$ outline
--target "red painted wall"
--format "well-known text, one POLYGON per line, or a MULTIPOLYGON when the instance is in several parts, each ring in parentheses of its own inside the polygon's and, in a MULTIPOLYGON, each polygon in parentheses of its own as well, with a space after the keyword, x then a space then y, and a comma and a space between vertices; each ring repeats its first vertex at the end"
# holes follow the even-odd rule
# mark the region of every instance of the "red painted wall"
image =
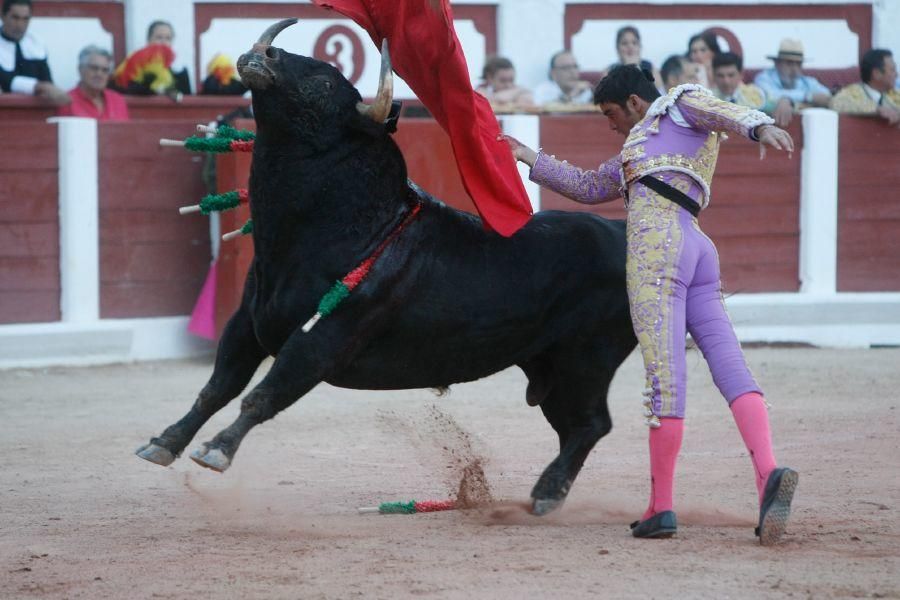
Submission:
POLYGON ((881 120, 844 116, 840 117, 839 129, 838 218, 838 245, 837 290, 843 292, 900 291, 900 195, 900 131, 887 125, 881 120))
POLYGON ((58 216, 58 143, 56 126, 39 122, 35 123, 9 123, 4 125, 2 147, 0 151, 0 323, 43 322, 60 320, 59 239, 58 216))
POLYGON ((159 138, 185 138, 194 131, 195 120, 171 120, 118 123, 100 123, 99 131, 100 318, 148 317, 189 314, 202 286, 210 261, 208 220, 178 215, 178 206, 197 203, 207 192, 201 178, 204 156, 176 148, 161 148, 158 143, 159 138))
MULTIPOLYGON (((208 219, 199 215, 179 216, 178 206, 195 203, 207 192, 201 180, 202 158, 179 149, 158 147, 159 137, 183 138, 192 132, 196 119, 181 119, 175 106, 168 119, 100 124, 100 230, 101 316, 105 318, 189 315, 206 275, 209 261, 208 219)), ((724 144, 714 184, 712 205, 701 216, 701 224, 719 246, 726 288, 728 292, 797 291, 799 153, 791 160, 770 158, 760 164, 754 146, 735 137, 724 144)), ((55 321, 59 319, 58 176, 56 126, 33 119, 4 124, 4 143, 0 151, 0 323, 55 321)), ((900 182, 900 135, 874 120, 842 116, 840 124, 838 291, 897 291, 900 287, 900 215, 895 192, 900 182)), ((460 183, 447 137, 431 119, 403 118, 396 138, 407 158, 411 178, 443 200, 462 209, 472 209, 460 183)), ((543 149, 590 169, 619 150, 622 139, 609 131, 602 117, 592 114, 541 117, 543 149)), ((246 186, 250 156, 232 155, 219 158, 219 187, 223 190, 246 186)), ((238 300, 244 273, 235 267, 230 274, 231 305, 223 304, 221 320, 227 319, 238 300)), ((247 267, 253 242, 248 238, 223 244, 223 268, 231 251, 242 247, 245 254, 235 261, 247 267)), ((541 200, 545 209, 581 210, 585 208, 544 190, 541 200)), ((608 217, 625 217, 621 202, 615 201, 595 210, 608 217)), ((247 215, 233 214, 224 218, 223 231, 240 227, 247 215)), ((795 127, 791 132, 802 148, 801 132, 795 127)))

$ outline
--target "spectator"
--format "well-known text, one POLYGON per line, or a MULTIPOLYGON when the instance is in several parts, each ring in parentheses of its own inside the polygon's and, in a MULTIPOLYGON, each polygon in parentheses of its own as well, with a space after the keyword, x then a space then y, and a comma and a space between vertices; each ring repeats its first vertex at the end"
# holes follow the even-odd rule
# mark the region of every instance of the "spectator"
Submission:
POLYGON ((715 95, 720 99, 757 110, 763 110, 766 105, 766 96, 764 91, 754 84, 747 84, 743 82, 742 58, 738 55, 731 52, 723 52, 716 55, 713 61, 714 80, 716 85, 715 95))
POLYGON ((106 50, 94 45, 90 45, 81 50, 78 58, 79 84, 68 93, 72 103, 60 108, 58 112, 59 116, 73 116, 94 118, 99 121, 124 121, 129 119, 127 106, 124 97, 120 94, 107 88, 113 64, 112 55, 106 50))
POLYGON ((803 75, 802 70, 804 55, 802 43, 794 39, 783 39, 780 44, 777 56, 768 56, 774 63, 774 68, 760 72, 755 79, 755 83, 764 90, 770 102, 774 103, 772 114, 778 127, 786 127, 792 119, 794 110, 804 104, 823 107, 827 107, 831 98, 829 90, 815 78, 803 75))
POLYGON ((663 62, 660 72, 662 83, 664 87, 663 92, 682 84, 691 83, 696 84, 700 83, 700 72, 702 68, 700 65, 691 62, 683 56, 679 55, 672 55, 663 62))
POLYGON ((640 68, 649 71, 653 72, 653 66, 649 61, 642 59, 641 54, 642 48, 640 34, 636 27, 629 25, 619 29, 616 36, 616 49, 620 62, 610 65, 610 69, 617 64, 625 65, 628 64, 635 64, 640 66, 640 68))
POLYGON ((587 81, 581 80, 578 64, 572 53, 568 51, 560 51, 553 55, 550 61, 549 81, 544 81, 535 89, 534 96, 535 103, 539 105, 556 104, 583 105, 592 105, 593 96, 591 84, 587 81))
POLYGON ((646 60, 641 57, 642 48, 640 34, 636 27, 628 25, 618 29, 616 36, 616 50, 619 57, 619 61, 609 66, 603 76, 607 73, 615 66, 619 65, 632 64, 639 65, 641 69, 652 73, 656 82, 660 81, 660 77, 659 73, 653 66, 651 62, 646 60))
POLYGON ((483 81, 475 90, 483 95, 494 105, 511 105, 515 107, 534 107, 533 95, 530 90, 515 85, 515 68, 509 59, 498 56, 493 56, 488 58, 484 66, 482 74, 483 81))
POLYGON ((175 69, 171 68, 176 58, 171 46, 174 36, 174 28, 166 21, 155 21, 148 27, 147 46, 130 54, 116 69, 112 85, 120 92, 133 95, 167 94, 178 102, 184 94, 190 94, 190 81, 186 68, 175 69))
POLYGON ((3 0, 2 9, 2 27, 0 27, 0 88, 4 92, 9 92, 33 95, 48 99, 59 106, 69 103, 69 97, 64 91, 53 84, 47 60, 47 52, 41 43, 27 31, 32 15, 32 0, 3 0))
POLYGON ((860 62, 861 83, 852 84, 841 89, 831 100, 830 107, 838 112, 855 114, 878 115, 892 125, 900 125, 900 91, 893 88, 897 75, 897 68, 891 51, 883 49, 871 49, 864 54, 860 62))
POLYGON ((244 95, 248 90, 242 83, 237 75, 235 64, 229 56, 221 53, 216 53, 207 65, 207 76, 202 85, 201 94, 208 95, 244 95))
POLYGON ((704 31, 689 38, 688 50, 686 56, 690 61, 703 67, 700 83, 711 89, 715 88, 712 61, 721 51, 715 34, 709 31, 704 31))

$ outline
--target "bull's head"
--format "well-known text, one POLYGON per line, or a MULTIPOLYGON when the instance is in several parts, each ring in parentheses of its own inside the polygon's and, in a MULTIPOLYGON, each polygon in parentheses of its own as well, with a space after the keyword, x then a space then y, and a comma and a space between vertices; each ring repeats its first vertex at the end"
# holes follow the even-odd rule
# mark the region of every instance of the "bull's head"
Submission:
POLYGON ((280 127, 309 131, 315 129, 319 135, 323 129, 339 127, 349 121, 356 120, 361 116, 370 123, 382 124, 390 112, 393 90, 391 63, 386 39, 382 46, 382 64, 377 96, 372 106, 363 103, 358 92, 340 72, 328 63, 290 53, 271 45, 278 33, 298 20, 286 19, 270 26, 248 52, 240 56, 237 62, 237 68, 243 82, 252 91, 257 120, 265 119, 280 127), (347 117, 356 114, 355 119, 347 117))

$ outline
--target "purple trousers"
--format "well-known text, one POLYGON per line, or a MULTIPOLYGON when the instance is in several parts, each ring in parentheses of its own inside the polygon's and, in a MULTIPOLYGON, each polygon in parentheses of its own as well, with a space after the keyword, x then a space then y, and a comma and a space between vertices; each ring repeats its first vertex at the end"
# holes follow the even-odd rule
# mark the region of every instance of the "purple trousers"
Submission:
MULTIPOLYGON (((715 384, 729 404, 745 392, 762 392, 749 370, 727 313, 722 295, 718 254, 712 241, 701 231, 697 219, 678 205, 638 183, 629 186, 626 276, 632 319, 644 362, 646 377, 645 397, 649 399, 650 412, 658 417, 684 418, 686 406, 686 371, 685 338, 689 331, 709 365, 715 384)), ((666 173, 660 178, 694 198, 701 190, 688 177, 675 173, 666 173)))

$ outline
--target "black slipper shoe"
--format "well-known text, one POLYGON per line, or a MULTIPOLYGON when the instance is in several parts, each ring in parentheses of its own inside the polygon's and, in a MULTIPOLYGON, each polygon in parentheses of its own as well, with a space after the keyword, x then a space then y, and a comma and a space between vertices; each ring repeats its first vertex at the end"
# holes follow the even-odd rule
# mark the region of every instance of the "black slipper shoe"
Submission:
POLYGON ((798 473, 788 468, 776 468, 770 475, 767 481, 760 509, 759 523, 754 533, 760 538, 760 545, 771 545, 777 542, 784 534, 789 516, 792 499, 799 479, 798 473))
POLYGON ((672 511, 662 511, 643 521, 635 521, 630 526, 633 536, 637 538, 669 538, 675 535, 677 529, 676 514, 672 511))

